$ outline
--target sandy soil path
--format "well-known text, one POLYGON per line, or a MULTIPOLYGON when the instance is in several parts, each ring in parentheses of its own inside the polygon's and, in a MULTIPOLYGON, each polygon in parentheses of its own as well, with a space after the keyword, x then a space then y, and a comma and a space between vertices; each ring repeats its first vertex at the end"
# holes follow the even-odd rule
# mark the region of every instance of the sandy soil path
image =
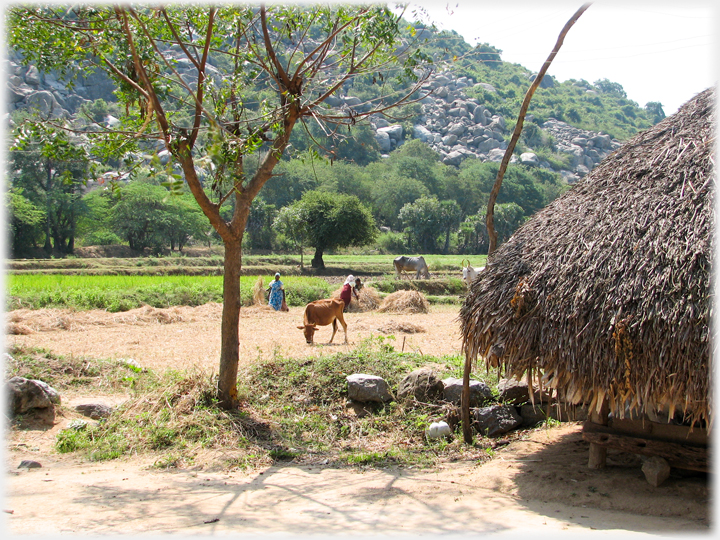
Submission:
MULTIPOLYGON (((595 534, 610 533, 682 534, 709 531, 707 509, 699 483, 674 477, 663 489, 650 487, 635 471, 611 459, 608 471, 590 471, 585 467, 587 451, 581 445, 579 424, 568 424, 556 429, 536 432, 531 439, 512 443, 492 461, 480 466, 469 463, 447 464, 432 470, 400 469, 340 469, 306 466, 273 467, 247 474, 187 470, 168 472, 147 469, 151 462, 140 459, 99 463, 88 463, 45 455, 42 469, 10 470, 7 480, 8 495, 5 504, 8 531, 17 534, 94 534, 181 533, 185 535, 212 535, 280 533, 298 535, 322 533, 334 535, 403 534, 421 535, 497 533, 595 534)), ((17 451, 11 460, 16 463, 24 452, 17 451)))

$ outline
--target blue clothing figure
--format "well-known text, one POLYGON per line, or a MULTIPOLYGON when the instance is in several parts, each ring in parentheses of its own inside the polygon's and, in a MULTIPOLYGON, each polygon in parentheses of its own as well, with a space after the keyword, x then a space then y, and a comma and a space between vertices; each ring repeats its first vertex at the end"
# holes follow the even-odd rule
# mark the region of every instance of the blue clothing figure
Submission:
POLYGON ((282 282, 280 280, 280 274, 276 272, 274 280, 271 283, 267 290, 269 294, 268 304, 276 311, 281 309, 282 303, 284 299, 284 291, 282 282))

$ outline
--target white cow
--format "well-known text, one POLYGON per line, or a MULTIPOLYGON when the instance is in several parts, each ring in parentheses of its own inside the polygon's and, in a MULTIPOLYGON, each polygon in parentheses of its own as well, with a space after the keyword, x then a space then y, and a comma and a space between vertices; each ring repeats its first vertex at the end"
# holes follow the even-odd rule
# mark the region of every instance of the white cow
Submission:
POLYGON ((466 286, 469 288, 472 282, 477 276, 485 267, 473 268, 470 264, 469 260, 464 260, 460 263, 463 265, 462 272, 462 279, 466 286), (467 261, 467 265, 464 265, 465 261, 467 261))

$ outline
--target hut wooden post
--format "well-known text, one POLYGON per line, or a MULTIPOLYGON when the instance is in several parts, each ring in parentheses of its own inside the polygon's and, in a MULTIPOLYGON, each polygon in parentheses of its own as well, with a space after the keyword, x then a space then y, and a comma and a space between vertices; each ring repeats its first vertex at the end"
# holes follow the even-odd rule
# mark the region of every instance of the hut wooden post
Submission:
POLYGON ((463 377, 463 387, 461 395, 461 420, 464 440, 466 444, 472 444, 473 439, 472 434, 472 427, 470 419, 470 390, 469 386, 471 366, 472 362, 471 359, 470 352, 466 350, 466 356, 463 377))
MULTIPOLYGON (((592 469, 601 469, 605 468, 606 464, 607 448, 594 443, 590 443, 588 467, 592 469)), ((590 422, 604 426, 608 425, 609 406, 606 398, 603 398, 599 411, 595 408, 591 413, 590 418, 590 422)))

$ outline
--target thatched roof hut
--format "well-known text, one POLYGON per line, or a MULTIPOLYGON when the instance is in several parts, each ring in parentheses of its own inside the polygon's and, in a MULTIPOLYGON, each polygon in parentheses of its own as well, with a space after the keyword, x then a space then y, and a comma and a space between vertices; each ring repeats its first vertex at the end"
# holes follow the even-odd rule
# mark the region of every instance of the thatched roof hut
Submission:
POLYGON ((574 403, 586 402, 597 410, 605 397, 611 412, 623 418, 626 407, 644 412, 655 410, 683 411, 690 420, 711 420, 710 321, 712 310, 711 272, 714 249, 714 92, 711 88, 687 103, 674 115, 628 141, 573 188, 537 214, 497 250, 478 279, 473 282, 460 314, 463 348, 470 361, 480 358, 490 367, 504 368, 507 376, 535 378, 540 373, 545 384, 558 389, 560 396, 574 403))

